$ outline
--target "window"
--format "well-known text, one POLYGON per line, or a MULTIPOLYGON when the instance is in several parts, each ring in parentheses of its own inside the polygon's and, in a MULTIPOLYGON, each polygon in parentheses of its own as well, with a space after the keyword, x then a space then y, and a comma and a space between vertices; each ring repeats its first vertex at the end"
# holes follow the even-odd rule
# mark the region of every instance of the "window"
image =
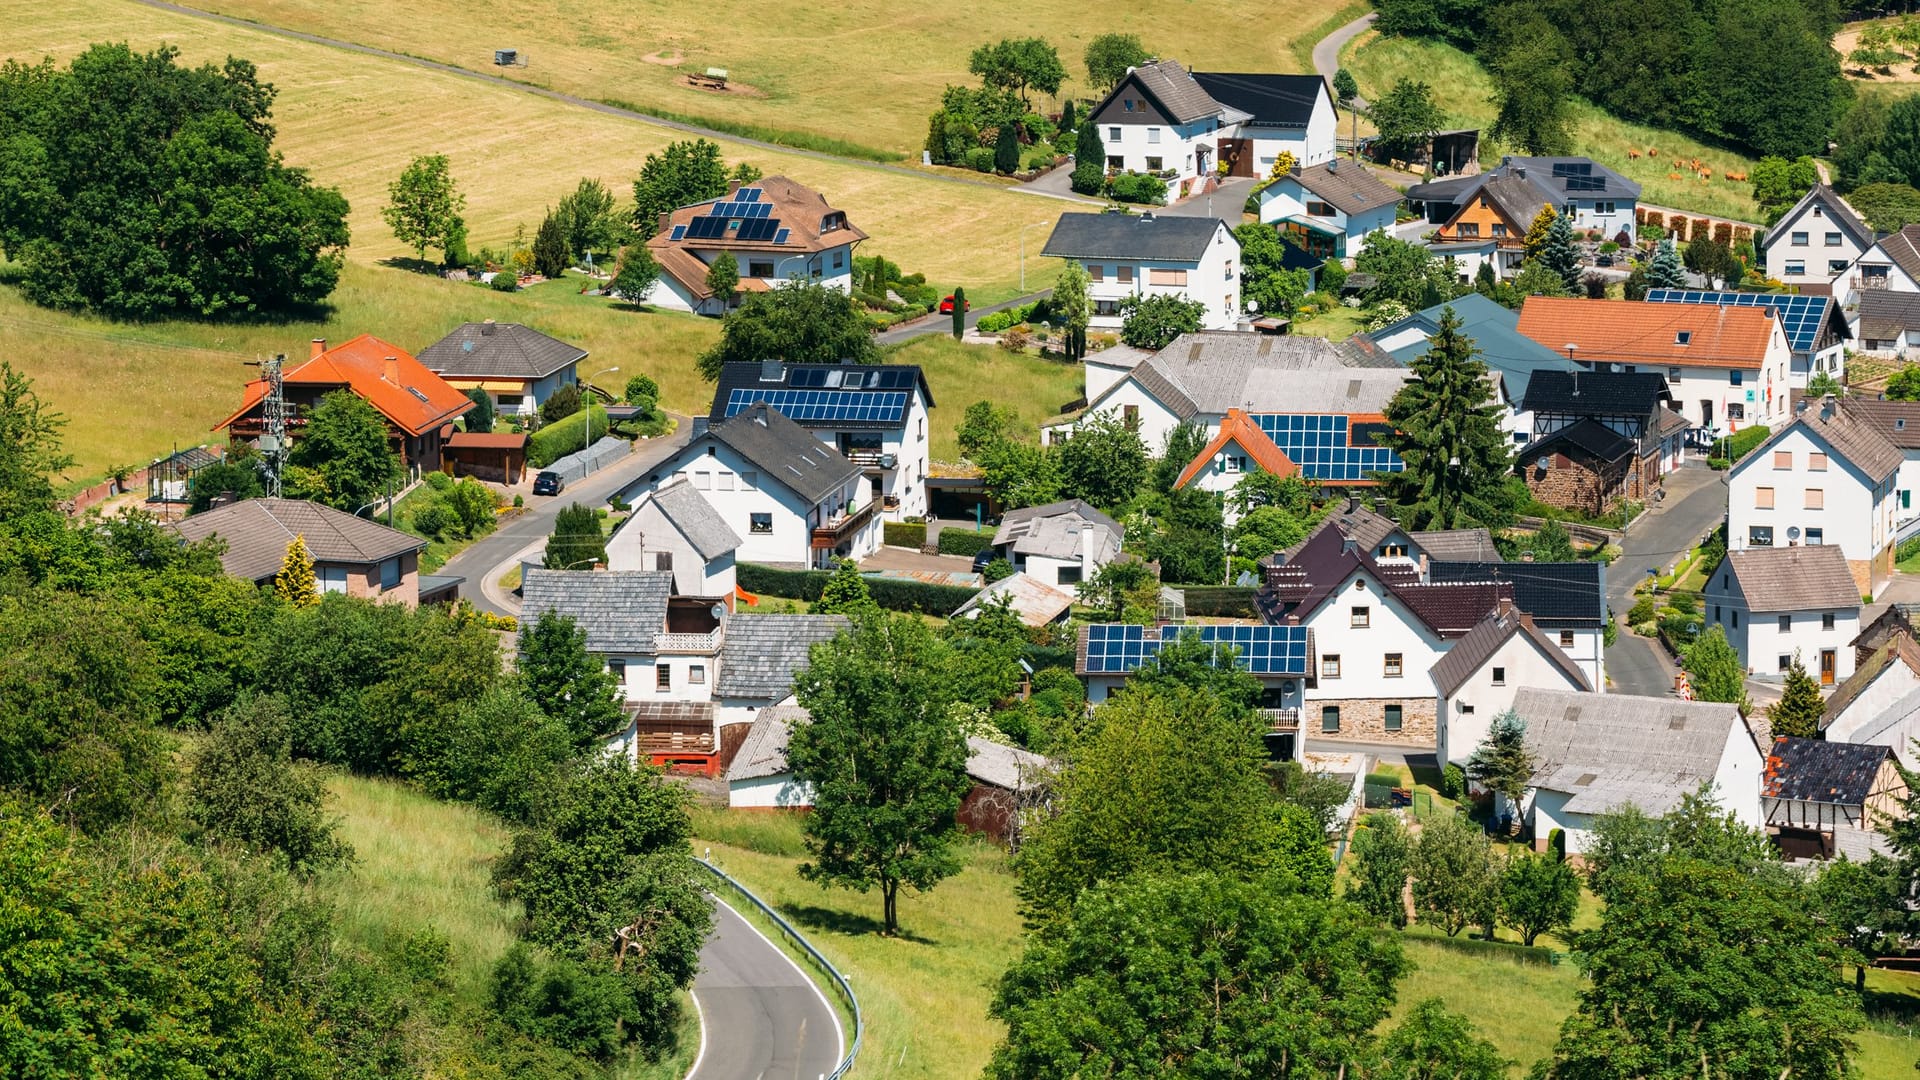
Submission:
POLYGON ((671 667, 667 664, 656 664, 655 668, 656 674, 656 691, 667 691, 671 689, 671 667))
POLYGON ((1120 283, 1131 283, 1133 279, 1133 265, 1120 265, 1116 267, 1116 280, 1120 283))
POLYGON ((1820 546, 1824 544, 1824 532, 1822 528, 1807 528, 1804 533, 1805 543, 1810 546, 1820 546))
POLYGON ((1847 260, 1829 260, 1828 269, 1828 274, 1840 274, 1845 272, 1848 268, 1850 264, 1847 260))
POLYGON ((1822 631, 1831 631, 1835 629, 1836 619, 1835 613, 1829 612, 1822 614, 1822 631))
POLYGON ((1459 224, 1457 231, 1459 237, 1465 239, 1477 239, 1479 236, 1479 224, 1471 222, 1463 222, 1459 224))
POLYGON ((1402 729, 1403 715, 1403 707, 1397 704, 1384 706, 1383 719, 1384 729, 1389 732, 1397 732, 1402 729))
POLYGON ((1682 373, 1680 367, 1669 367, 1667 370, 1667 378, 1676 380, 1680 378, 1682 373))
POLYGON ((1504 238, 1508 236, 1507 226, 1503 223, 1496 222, 1491 225, 1491 235, 1495 238, 1504 238))
POLYGON ((1506 683, 1506 668, 1499 666, 1491 668, 1491 673, 1492 685, 1499 686, 1504 686, 1506 683))
POLYGON ((1384 677, 1393 678, 1403 677, 1403 653, 1385 653, 1383 672, 1384 677))
POLYGON ((835 270, 844 268, 845 255, 845 251, 836 250, 833 257, 832 265, 835 270))
POLYGON ((689 685, 704 685, 706 681, 706 670, 704 664, 694 664, 689 666, 688 679, 689 685))
POLYGON ((499 409, 506 411, 517 411, 522 407, 524 399, 523 395, 513 395, 503 394, 498 396, 499 409))
POLYGON ((1730 402, 1727 406, 1727 418, 1731 421, 1741 421, 1745 419, 1744 412, 1744 404, 1730 402))
POLYGON ((1903 489, 1899 491, 1899 503, 1901 510, 1910 509, 1911 505, 1911 492, 1907 489, 1903 489))
POLYGON ((401 560, 397 557, 384 560, 380 565, 380 586, 383 591, 398 588, 401 583, 401 560))
POLYGON ((1149 172, 1159 172, 1164 169, 1163 158, 1158 156, 1150 156, 1146 158, 1146 167, 1149 172))
POLYGON ((654 553, 654 571, 660 571, 671 572, 673 568, 672 552, 663 551, 654 553))
POLYGON ((773 261, 750 260, 748 268, 748 276, 759 278, 768 278, 773 276, 775 272, 773 261))
POLYGON ((730 472, 721 472, 717 474, 716 489, 722 491, 731 491, 735 489, 736 476, 730 472))
POLYGON ((1716 623, 1722 620, 1721 608, 1720 605, 1714 605, 1712 618, 1716 623))
POLYGON ((1306 212, 1309 216, 1324 217, 1333 217, 1337 211, 1329 204, 1319 200, 1306 200, 1305 205, 1306 212))
POLYGON ((1826 471, 1828 466, 1828 458, 1826 454, 1821 452, 1810 452, 1808 460, 1808 470, 1813 471, 1826 471))
POLYGON ((1407 558, 1407 552, 1406 545, 1399 543, 1386 543, 1381 546, 1379 553, 1379 558, 1407 558))
POLYGON ((1119 155, 1109 155, 1107 158, 1107 169, 1116 171, 1124 169, 1124 158, 1119 155))
POLYGON ((1574 632, 1570 630, 1562 630, 1559 634, 1559 645, 1564 649, 1568 649, 1573 647, 1575 642, 1574 637, 1574 632))
POLYGON ((1842 234, 1837 231, 1830 231, 1825 233, 1824 240, 1825 246, 1840 246, 1843 242, 1842 234))
POLYGON ((1350 627, 1365 628, 1370 626, 1370 608, 1366 606, 1353 606, 1350 612, 1350 627))
POLYGON ((1340 713, 1339 706, 1322 706, 1321 729, 1323 733, 1337 733, 1340 729, 1340 713))
POLYGON ((1473 705, 1462 702, 1457 703, 1458 712, 1462 715, 1473 715, 1475 710, 1473 705))
POLYGON ((917 437, 918 441, 925 441, 926 435, 926 418, 923 416, 917 420, 917 437))
POLYGON ((1682 330, 1676 332, 1675 339, 1676 345, 1685 346, 1690 344, 1691 335, 1691 331, 1682 330))
POLYGON ((626 662, 622 659, 616 659, 607 661, 607 671, 614 679, 617 685, 624 688, 626 681, 626 662))
POLYGON ((1783 674, 1789 671, 1791 663, 1791 656, 1787 654, 1781 654, 1777 656, 1777 670, 1783 674))
POLYGON ((1773 455, 1773 467, 1777 470, 1791 470, 1793 466, 1793 455, 1791 451, 1775 451, 1773 455))
POLYGON ((1147 143, 1151 145, 1160 143, 1161 129, 1158 127, 1149 127, 1146 129, 1147 143))
POLYGON ((1790 246, 1807 246, 1809 243, 1809 233, 1805 231, 1795 231, 1790 234, 1790 246))
POLYGON ((1120 312, 1120 306, 1119 301, 1110 299, 1095 299, 1094 304, 1094 315, 1106 317, 1117 316, 1120 312))
POLYGON ((1744 373, 1739 369, 1731 369, 1729 372, 1729 384, 1733 386, 1741 386, 1743 383, 1743 377, 1744 373))
POLYGON ((1096 282, 1104 281, 1104 268, 1103 264, 1087 263, 1085 268, 1091 281, 1096 282))
POLYGON ((1074 565, 1061 567, 1057 572, 1056 585, 1078 585, 1082 580, 1082 567, 1074 565))
POLYGON ((750 534, 770 534, 773 530, 772 513, 750 513, 750 534))
POLYGON ((1819 488, 1808 488, 1805 492, 1805 508, 1811 510, 1824 509, 1824 490, 1819 488))
POLYGON ((1757 487, 1755 491, 1754 508, 1759 509, 1772 509, 1774 505, 1774 489, 1770 487, 1757 487))
POLYGON ((1595 203, 1594 210, 1597 214, 1610 215, 1616 213, 1616 203, 1609 201, 1595 203))
POLYGON ((1158 286, 1184 286, 1187 282, 1187 271, 1183 269, 1148 268, 1148 284, 1158 286))
MULTIPOLYGON (((1122 140, 1122 128, 1118 126, 1109 126, 1108 142, 1118 142, 1122 140)), ((1127 111, 1131 111, 1132 105, 1132 99, 1127 99, 1126 104, 1127 111)))
POLYGON ((1739 611, 1736 609, 1730 612, 1732 629, 1739 629, 1739 611))
POLYGON ((315 567, 316 581, 322 593, 344 593, 348 592, 347 572, 345 567, 324 565, 315 567))
POLYGON ((1324 654, 1321 659, 1321 677, 1331 679, 1340 677, 1341 662, 1339 654, 1324 654))
POLYGON ((1773 528, 1769 526, 1757 526, 1750 526, 1749 533, 1749 546, 1756 547, 1768 547, 1773 546, 1773 528))
POLYGON ((1785 263, 1784 272, 1786 276, 1802 276, 1806 273, 1804 261, 1789 261, 1785 263))
POLYGON ((701 490, 710 490, 712 481, 712 474, 707 471, 696 471, 693 473, 694 487, 701 490))
POLYGON ((1777 628, 1779 632, 1790 632, 1792 620, 1791 615, 1779 615, 1777 622, 1777 628))
POLYGON ((1123 419, 1126 426, 1136 431, 1139 426, 1139 407, 1135 405, 1124 405, 1123 410, 1123 419))

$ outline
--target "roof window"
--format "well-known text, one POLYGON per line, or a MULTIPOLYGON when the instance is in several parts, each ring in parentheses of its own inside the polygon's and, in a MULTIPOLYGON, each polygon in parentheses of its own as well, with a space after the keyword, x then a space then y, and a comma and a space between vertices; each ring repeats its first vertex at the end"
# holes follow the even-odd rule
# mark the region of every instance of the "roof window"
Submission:
POLYGON ((1691 335, 1691 331, 1682 330, 1677 332, 1675 338, 1675 344, 1682 346, 1690 345, 1691 335))

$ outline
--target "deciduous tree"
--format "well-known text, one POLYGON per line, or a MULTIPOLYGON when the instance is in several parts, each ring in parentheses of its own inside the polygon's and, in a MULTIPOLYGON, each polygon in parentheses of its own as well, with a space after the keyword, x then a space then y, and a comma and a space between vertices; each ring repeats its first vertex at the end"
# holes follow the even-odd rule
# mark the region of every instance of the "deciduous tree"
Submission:
POLYGON ((552 611, 539 612, 533 622, 522 630, 517 667, 531 701, 550 717, 564 725, 576 750, 587 750, 619 728, 622 718, 623 691, 616 677, 586 649, 586 634, 572 619, 552 611))
POLYGON ((580 180, 574 190, 563 197, 554 210, 563 226, 571 259, 585 259, 596 253, 607 253, 618 249, 623 239, 631 236, 630 226, 616 217, 614 196, 599 179, 587 177, 580 180))
POLYGON ((1770 226, 1821 180, 1813 159, 1805 155, 1791 160, 1777 156, 1764 157, 1754 165, 1751 174, 1754 201, 1758 203, 1765 223, 1770 226))
POLYGON ((398 240, 414 249, 421 259, 429 247, 439 248, 448 258, 452 256, 453 237, 464 229, 462 214, 466 197, 457 190, 446 155, 423 155, 415 158, 389 186, 387 205, 381 213, 398 240))
POLYGON ((1427 821, 1414 844, 1410 862, 1413 902, 1421 922, 1435 924, 1451 938, 1470 926, 1493 924, 1499 898, 1499 871, 1485 833, 1461 814, 1442 814, 1427 821))
POLYGON ((311 411, 290 459, 294 465, 314 471, 324 488, 319 501, 351 513, 373 502, 402 480, 403 471, 398 457, 390 448, 387 421, 370 403, 346 389, 328 392, 311 411))
POLYGON ((642 238, 651 237, 659 228, 660 216, 678 208, 725 195, 727 191, 728 175, 717 144, 702 138, 671 143, 660 154, 649 154, 633 187, 635 203, 632 223, 642 238))
POLYGON ((1095 36, 1086 47, 1083 58, 1088 77, 1088 85, 1103 93, 1111 90, 1127 73, 1129 69, 1146 63, 1150 55, 1136 34, 1106 33, 1095 36))
POLYGON ((1028 90, 1037 90, 1050 96, 1057 94, 1066 77, 1066 72, 1056 49, 1042 38, 1006 39, 976 48, 969 59, 969 72, 980 77, 987 86, 1017 94, 1023 105, 1030 107, 1028 90))
POLYGON ((1241 298, 1258 306, 1254 309, 1265 315, 1284 316, 1291 315, 1308 292, 1311 277, 1305 269, 1288 269, 1283 266, 1289 241, 1283 240, 1271 225, 1256 222, 1235 227, 1234 234, 1241 246, 1241 298))
POLYGON ((1406 891, 1412 867, 1413 841, 1394 814, 1376 811, 1366 817, 1352 839, 1353 862, 1350 867, 1344 897, 1395 928, 1404 928, 1408 921, 1406 891))
POLYGON ((1121 338, 1126 345, 1155 352, 1165 347, 1181 334, 1200 331, 1206 311, 1206 305, 1178 294, 1158 293, 1145 297, 1131 296, 1121 302, 1122 321, 1121 338))
POLYGON ((1510 463, 1509 443, 1499 425, 1501 413, 1472 339, 1461 333, 1459 316, 1447 308, 1428 350, 1410 365, 1415 375, 1391 400, 1385 414, 1392 430, 1379 441, 1396 452, 1406 466, 1403 472, 1383 474, 1383 487, 1405 527, 1413 529, 1451 529, 1477 525, 1503 526, 1511 515, 1503 500, 1510 463))
POLYGON ((1866 968, 1880 957, 1901 951, 1910 920, 1899 863, 1876 852, 1866 862, 1855 862, 1843 856, 1825 865, 1812 883, 1811 896, 1815 916, 1825 927, 1828 935, 1844 947, 1855 970, 1854 991, 1864 993, 1866 968))
POLYGON ((636 244, 622 249, 618 267, 609 286, 609 291, 630 304, 638 305, 643 302, 657 285, 661 272, 659 266, 649 250, 642 245, 636 244))
POLYGON ((1542 16, 1534 14, 1529 34, 1509 45, 1489 67, 1494 83, 1492 102, 1499 109, 1489 135, 1528 154, 1544 156, 1567 155, 1573 150, 1569 96, 1573 80, 1570 50, 1563 36, 1542 16))
POLYGON ((32 381, 6 361, 0 361, 0 523, 54 508, 52 478, 72 465, 73 459, 62 452, 60 433, 67 423, 67 416, 46 406, 34 390, 32 381))
POLYGON ((1393 300, 1414 311, 1450 298, 1452 286, 1444 263, 1435 257, 1423 246, 1395 238, 1385 230, 1378 230, 1367 235, 1355 260, 1356 271, 1373 275, 1376 283, 1366 292, 1366 300, 1371 304, 1393 300))
POLYGON ((1532 946, 1541 934, 1562 931, 1571 926, 1578 909, 1581 879, 1571 867, 1549 854, 1516 854, 1510 857, 1500 877, 1499 888, 1500 920, 1521 934, 1524 945, 1532 946))
POLYGON ((499 500, 493 490, 469 476, 461 479, 444 492, 442 498, 459 523, 463 536, 472 539, 492 529, 499 500))
POLYGON ((714 298, 720 301, 724 308, 731 308, 738 297, 740 277, 737 260, 732 253, 722 251, 709 266, 704 283, 714 298))
POLYGON ((1357 127, 1360 111, 1358 107, 1359 87, 1357 81, 1349 69, 1343 66, 1338 68, 1332 81, 1332 90, 1338 105, 1349 111, 1351 123, 1351 140, 1354 145, 1358 145, 1357 127))
POLYGON ((1733 703, 1739 705, 1743 714, 1751 709, 1745 686, 1745 666, 1727 639, 1721 627, 1717 624, 1707 628, 1694 643, 1686 648, 1682 665, 1688 676, 1694 699, 1699 701, 1733 703))
POLYGON ((1368 1075, 1378 1080, 1506 1080, 1511 1062, 1503 1057, 1492 1043, 1480 1036, 1470 1020, 1447 1010, 1439 998, 1420 1001, 1380 1042, 1380 1065, 1368 1075))
POLYGON ((850 295, 819 285, 794 282, 763 292, 752 293, 723 319, 720 340, 696 360, 701 375, 710 380, 717 380, 722 364, 731 361, 781 360, 790 363, 866 363, 878 360, 879 350, 873 340, 871 325, 850 295))
POLYGON ((352 858, 352 847, 336 835, 337 824, 325 815, 326 785, 312 768, 293 761, 290 722, 283 701, 273 697, 258 697, 231 707, 192 754, 188 798, 188 814, 209 836, 282 857, 294 871, 305 874, 352 858))
POLYGON ((1086 336, 1092 310, 1087 271, 1078 260, 1066 259, 1056 282, 1048 304, 1055 321, 1062 328, 1065 339, 1065 353, 1069 360, 1083 360, 1086 354, 1086 336))
POLYGON ((832 574, 824 585, 819 598, 812 607, 813 613, 855 615, 878 611, 856 561, 844 558, 838 562, 832 574))
POLYGON ((1111 511, 1123 509, 1139 494, 1152 468, 1147 450, 1137 431, 1111 412, 1103 412, 1084 419, 1074 427, 1069 438, 1056 445, 1062 491, 1066 497, 1083 499, 1095 506, 1111 511))
POLYGON ((1406 159, 1416 149, 1424 152, 1434 133, 1442 127, 1445 119, 1434 101, 1430 84, 1402 78, 1379 100, 1372 102, 1370 113, 1382 142, 1393 148, 1395 155, 1406 159))

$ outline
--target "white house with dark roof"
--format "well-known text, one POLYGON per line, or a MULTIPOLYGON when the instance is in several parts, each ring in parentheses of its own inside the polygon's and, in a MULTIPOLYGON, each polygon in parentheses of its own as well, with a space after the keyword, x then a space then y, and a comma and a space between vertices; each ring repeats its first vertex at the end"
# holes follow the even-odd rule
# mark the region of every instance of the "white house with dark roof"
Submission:
POLYGON ((1857 261, 1875 245, 1875 233, 1840 195, 1826 184, 1817 184, 1756 240, 1767 276, 1780 281, 1802 294, 1843 295, 1848 291, 1844 280, 1857 261))
POLYGON ((1334 157, 1338 119, 1334 103, 1324 81, 1316 75, 1190 72, 1173 60, 1160 60, 1134 67, 1089 114, 1105 145, 1108 171, 1170 175, 1177 189, 1182 182, 1205 181, 1217 175, 1268 176, 1281 152, 1291 152, 1298 164, 1315 165, 1334 157))
POLYGON ((825 568, 836 558, 861 558, 878 549, 881 535, 880 503, 862 469, 762 400, 699 433, 684 447, 626 489, 621 496, 631 503, 677 480, 685 480, 710 503, 727 527, 743 539, 734 556, 742 561, 825 568))
POLYGON ((851 622, 843 615, 792 615, 741 613, 731 616, 718 646, 719 675, 714 690, 717 707, 717 726, 724 735, 727 729, 755 720, 762 711, 791 698, 795 677, 807 669, 813 646, 831 640, 849 628, 851 622))
POLYGON ((767 403, 860 468, 870 484, 884 517, 893 521, 924 516, 928 511, 926 482, 930 466, 930 411, 936 404, 922 369, 918 365, 761 362, 722 364, 708 419, 716 425, 762 401, 767 403))
POLYGON ((1820 724, 1821 738, 1829 741, 1887 746, 1908 768, 1920 768, 1920 755, 1916 754, 1913 740, 1920 737, 1920 647, 1904 629, 1894 632, 1862 657, 1857 650, 1855 672, 1830 695, 1820 724))
POLYGON ((1916 506, 1916 493, 1920 491, 1920 402, 1897 401, 1855 394, 1841 400, 1840 406, 1849 416, 1866 423, 1901 451, 1903 458, 1895 481, 1894 502, 1895 521, 1902 524, 1920 515, 1920 506, 1916 506))
POLYGON ((520 324, 489 321, 465 323, 419 353, 416 359, 459 391, 483 390, 490 396, 498 413, 531 417, 556 390, 576 382, 578 363, 589 355, 587 351, 520 324))
POLYGON ((1403 194, 1355 162, 1345 162, 1336 157, 1318 164, 1299 167, 1258 189, 1259 221, 1270 224, 1307 251, 1320 256, 1342 258, 1357 254, 1366 234, 1393 227, 1403 194))
POLYGON ((1442 234, 1450 238, 1459 234, 1458 224, 1475 217, 1469 212, 1488 196, 1516 242, 1524 238, 1524 232, 1542 206, 1553 205, 1559 212, 1571 215, 1576 229, 1595 229, 1610 237, 1634 228, 1640 185, 1598 162, 1582 157, 1505 156, 1498 166, 1484 172, 1430 181, 1407 189, 1406 199, 1423 207, 1430 222, 1443 226, 1442 234))
POLYGON ((1920 349, 1920 292, 1906 292, 1881 288, 1860 291, 1855 296, 1854 318, 1860 351, 1880 357, 1905 360, 1914 358, 1916 349, 1920 349))
POLYGON ((1120 555, 1124 534, 1124 526, 1080 499, 1075 499, 1007 511, 992 540, 992 547, 1011 562, 1017 570, 1045 585, 1072 590, 1120 555))
POLYGON ((1860 629, 1861 592, 1839 547, 1826 545, 1760 547, 1731 551, 1710 576, 1703 592, 1704 615, 1711 624, 1720 625, 1751 676, 1769 679, 1783 679, 1795 658, 1825 686, 1831 687, 1852 676, 1856 659, 1851 644, 1860 629))
POLYGON ((609 570, 646 570, 672 573, 676 595, 722 597, 731 595, 735 587, 735 553, 743 541, 709 500, 685 477, 680 477, 645 495, 616 529, 605 545, 609 570))
POLYGON ((868 237, 820 194, 784 176, 768 176, 747 186, 730 180, 728 194, 661 214, 655 233, 645 244, 662 271, 659 282, 644 301, 652 306, 712 315, 722 314, 728 305, 705 284, 710 267, 723 253, 732 254, 737 264, 740 292, 764 292, 789 282, 821 285, 844 292, 852 291, 853 247, 868 237))
POLYGON ((1490 614, 1459 640, 1433 666, 1430 672, 1436 693, 1436 752, 1441 763, 1464 764, 1489 735, 1493 720, 1511 706, 1515 695, 1522 686, 1582 692, 1605 689, 1591 684, 1579 665, 1527 614, 1513 607, 1490 614))
POLYGON ((1231 329, 1240 319, 1240 248, 1227 222, 1214 218, 1137 213, 1066 213, 1061 216, 1040 254, 1082 263, 1089 277, 1089 295, 1093 306, 1090 327, 1114 329, 1123 323, 1123 302, 1166 294, 1200 303, 1205 308, 1201 324, 1204 329, 1231 329))
POLYGON ((1513 609, 1532 620, 1534 627, 1547 637, 1597 692, 1606 686, 1605 628, 1609 618, 1606 603, 1605 564, 1592 561, 1560 562, 1503 561, 1498 559, 1458 560, 1443 558, 1432 542, 1416 532, 1413 541, 1431 555, 1424 570, 1426 579, 1433 582, 1497 582, 1511 587, 1513 609))
POLYGON ((1660 816, 1709 783, 1722 809, 1750 828, 1761 828, 1761 783, 1765 758, 1736 705, 1522 687, 1514 696, 1512 707, 1526 727, 1525 744, 1535 762, 1530 789, 1520 808, 1538 850, 1545 850, 1555 830, 1564 832, 1566 854, 1579 855, 1589 851, 1597 817, 1631 805, 1651 816, 1660 816))
POLYGON ((1896 232, 1880 236, 1858 257, 1850 272, 1834 284, 1833 289, 1851 312, 1867 292, 1882 291, 1911 294, 1920 293, 1920 224, 1908 224, 1896 232))

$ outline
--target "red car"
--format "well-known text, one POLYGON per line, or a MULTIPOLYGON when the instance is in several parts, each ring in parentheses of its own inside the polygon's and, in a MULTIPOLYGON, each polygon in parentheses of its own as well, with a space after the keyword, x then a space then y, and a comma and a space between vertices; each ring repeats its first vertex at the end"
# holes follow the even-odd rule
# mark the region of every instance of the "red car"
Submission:
MULTIPOLYGON (((939 314, 950 314, 954 311, 955 303, 955 297, 950 294, 939 303, 939 314)), ((970 310, 970 301, 962 300, 963 312, 970 310)))

